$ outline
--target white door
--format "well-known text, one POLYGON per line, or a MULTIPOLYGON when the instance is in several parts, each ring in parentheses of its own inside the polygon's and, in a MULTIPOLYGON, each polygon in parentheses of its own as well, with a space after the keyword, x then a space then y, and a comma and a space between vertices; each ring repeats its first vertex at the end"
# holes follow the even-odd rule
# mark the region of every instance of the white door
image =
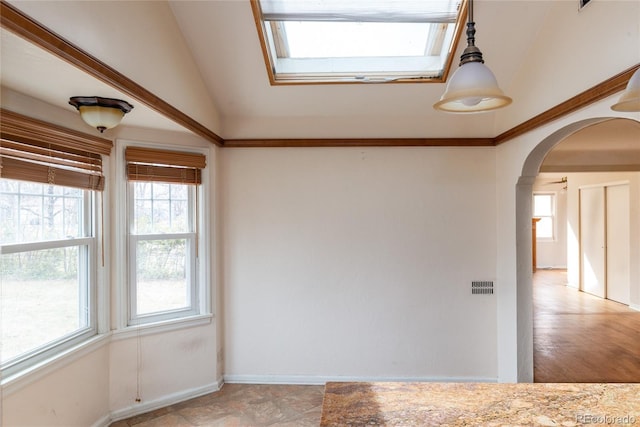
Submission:
POLYGON ((606 278, 606 298, 628 305, 630 301, 630 223, 629 184, 606 187, 606 257, 607 261, 606 278))
POLYGON ((605 286, 606 274, 605 259, 605 187, 589 187, 580 189, 580 228, 581 286, 582 290, 602 298, 606 297, 605 286))

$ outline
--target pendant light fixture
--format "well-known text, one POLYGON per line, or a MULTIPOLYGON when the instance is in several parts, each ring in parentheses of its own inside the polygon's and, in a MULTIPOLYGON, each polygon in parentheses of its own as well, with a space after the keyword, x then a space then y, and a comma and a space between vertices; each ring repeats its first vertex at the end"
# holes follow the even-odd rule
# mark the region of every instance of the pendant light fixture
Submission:
POLYGON ((126 101, 110 98, 76 96, 70 98, 69 103, 78 109, 81 117, 86 123, 95 128, 102 133, 107 129, 113 128, 118 125, 126 113, 130 112, 134 107, 126 101))
POLYGON ((620 97, 619 102, 611 106, 611 110, 622 112, 640 112, 640 67, 634 73, 630 79, 625 90, 620 97))
POLYGON ((454 73, 448 83, 445 91, 440 100, 433 105, 435 109, 446 112, 459 113, 469 113, 489 111, 509 105, 513 100, 506 96, 498 86, 496 78, 489 68, 485 66, 481 51, 475 45, 475 23, 473 19, 473 0, 468 0, 467 45, 461 56, 459 67, 454 73))

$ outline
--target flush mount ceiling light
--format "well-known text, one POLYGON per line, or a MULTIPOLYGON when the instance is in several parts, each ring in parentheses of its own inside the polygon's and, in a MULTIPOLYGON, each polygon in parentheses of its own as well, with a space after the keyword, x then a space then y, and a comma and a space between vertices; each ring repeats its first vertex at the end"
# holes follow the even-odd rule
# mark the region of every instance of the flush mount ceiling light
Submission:
POLYGON ((97 129, 102 133, 107 129, 113 128, 118 125, 126 113, 130 112, 134 107, 126 101, 111 98, 91 97, 86 97, 78 96, 70 98, 69 103, 77 108, 83 120, 91 126, 97 129))
POLYGON ((469 0, 469 7, 467 29, 467 46, 461 56, 460 66, 453 74, 442 97, 433 107, 439 111, 458 113, 469 113, 489 111, 509 105, 513 100, 506 96, 498 86, 496 78, 489 68, 485 66, 481 51, 475 45, 475 23, 473 19, 473 0, 469 0))
POLYGON ((625 90, 620 97, 619 102, 611 106, 611 110, 622 112, 640 112, 640 68, 634 72, 634 73, 630 79, 625 90))

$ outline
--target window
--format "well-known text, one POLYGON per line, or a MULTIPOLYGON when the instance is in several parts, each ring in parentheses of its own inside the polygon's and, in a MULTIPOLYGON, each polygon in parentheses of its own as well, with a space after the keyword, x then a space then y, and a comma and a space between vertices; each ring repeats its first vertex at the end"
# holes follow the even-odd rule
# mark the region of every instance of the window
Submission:
POLYGON ((95 293, 95 282, 92 278, 95 246, 91 223, 93 199, 89 191, 66 187, 3 179, 0 182, 0 213, 3 219, 0 234, 2 246, 2 303, 2 344, 1 351, 3 367, 12 365, 26 355, 43 350, 62 340, 95 333, 95 319, 93 307, 93 297, 95 293))
POLYGON ((451 53, 455 51, 455 45, 462 27, 462 0, 417 1, 407 0, 391 0, 384 2, 329 0, 313 2, 303 2, 292 0, 252 0, 252 6, 263 48, 271 83, 317 82, 384 82, 408 80, 417 81, 443 81, 451 62, 451 53))
POLYGON ((96 226, 99 222, 96 195, 104 186, 101 155, 108 154, 112 145, 110 141, 80 134, 3 110, 2 142, 0 149, 0 218, 0 269, 2 276, 0 283, 0 340, 0 361, 3 376, 12 375, 78 344, 97 334, 97 290, 98 248, 96 226))
POLYGON ((129 230, 129 324, 140 324, 200 314, 198 260, 198 205, 201 180, 201 171, 205 166, 205 156, 201 154, 159 150, 130 146, 124 151, 127 163, 129 230))
POLYGON ((555 239, 555 233, 556 197, 555 193, 534 193, 533 198, 533 216, 541 220, 536 223, 536 238, 539 240, 551 240, 555 239))

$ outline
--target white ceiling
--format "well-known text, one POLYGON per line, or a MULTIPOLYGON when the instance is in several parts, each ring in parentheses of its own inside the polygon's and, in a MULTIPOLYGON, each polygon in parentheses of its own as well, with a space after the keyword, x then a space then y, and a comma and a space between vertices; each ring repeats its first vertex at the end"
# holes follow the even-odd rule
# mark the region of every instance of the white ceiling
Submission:
MULTIPOLYGON (((52 105, 72 111, 76 111, 75 107, 68 104, 69 98, 73 96, 97 96, 123 99, 127 99, 125 95, 60 59, 3 28, 0 32, 2 59, 0 70, 0 77, 3 87, 39 100, 52 105)), ((136 114, 128 114, 123 120, 122 124, 155 129, 184 131, 183 128, 140 103, 135 103, 134 110, 136 114)))
MULTIPOLYGON (((301 120, 300 138, 325 137, 390 137, 397 138, 490 137, 495 136, 494 112, 463 117, 435 112, 432 107, 444 91, 444 84, 431 83, 270 86, 249 1, 240 0, 212 1, 172 1, 168 3, 177 23, 178 33, 166 36, 184 40, 212 101, 222 119, 221 129, 212 129, 224 138, 275 137, 279 135, 254 135, 243 123, 270 120, 301 120), (340 126, 325 126, 332 120, 340 126)), ((66 63, 2 30, 2 85, 63 108, 70 108, 67 104, 69 96, 99 96, 120 97, 117 91, 85 75, 66 63)), ((483 51, 486 62, 494 72, 505 91, 526 56, 526 48, 538 31, 552 2, 541 1, 507 2, 497 1, 481 1, 476 3, 475 18, 477 25, 476 43, 483 51), (517 19, 524 11, 528 20, 517 19)), ((81 2, 57 2, 55 7, 47 2, 31 2, 11 1, 15 5, 50 29, 82 47, 85 38, 95 41, 100 35, 88 33, 93 27, 80 24, 70 8, 81 9, 81 2)), ((150 15, 130 17, 141 10, 135 1, 96 2, 94 10, 102 16, 127 16, 127 22, 151 20, 150 15)), ((136 107, 123 124, 164 129, 175 129, 177 125, 163 119, 146 107, 133 102, 136 107)), ((149 70, 139 69, 144 63, 137 65, 136 76, 158 76, 154 61, 148 61, 149 70)), ((147 2, 144 7, 167 8, 164 1, 147 2)), ((462 50, 467 43, 462 39, 454 58, 455 69, 462 50)), ((146 82, 120 71, 144 87, 149 88, 146 82)), ((115 68, 94 49, 90 53, 115 68)), ((130 43, 145 43, 139 36, 130 43)), ((117 39, 106 35, 102 43, 117 39)), ((165 81, 166 86, 175 86, 177 82, 165 81)), ((125 27, 113 31, 128 31, 125 27)))
MULTIPOLYGON (((189 110, 170 99, 173 93, 187 90, 191 82, 179 82, 158 71, 158 60, 194 64, 204 95, 217 111, 220 125, 210 130, 225 138, 280 138, 280 129, 287 128, 287 137, 310 138, 483 138, 496 136, 501 129, 497 129, 496 112, 471 115, 452 115, 434 111, 432 106, 444 91, 445 84, 436 83, 359 84, 270 86, 249 0, 169 1, 38 2, 11 0, 11 4, 152 92, 204 124, 209 119, 194 116, 200 109, 189 110), (181 59, 171 55, 169 43, 172 39, 181 45, 181 59), (103 28, 109 28, 112 33, 107 35, 103 28), (161 40, 157 28, 163 31, 161 40)), ((125 95, 3 29, 1 52, 1 86, 73 112, 68 103, 69 96, 101 96, 128 99, 125 95)), ((476 0, 475 17, 477 24, 476 42, 503 89, 507 92, 524 65, 533 41, 544 28, 556 1, 525 0, 511 1, 476 0)), ((172 130, 185 130, 139 102, 132 101, 135 110, 125 117, 123 125, 172 130)), ((464 35, 454 59, 454 71, 465 43, 464 35)))
POLYGON ((558 144, 546 156, 541 167, 540 171, 590 172, 607 170, 612 171, 640 171, 640 122, 627 119, 612 119, 585 128, 569 136, 558 144))

